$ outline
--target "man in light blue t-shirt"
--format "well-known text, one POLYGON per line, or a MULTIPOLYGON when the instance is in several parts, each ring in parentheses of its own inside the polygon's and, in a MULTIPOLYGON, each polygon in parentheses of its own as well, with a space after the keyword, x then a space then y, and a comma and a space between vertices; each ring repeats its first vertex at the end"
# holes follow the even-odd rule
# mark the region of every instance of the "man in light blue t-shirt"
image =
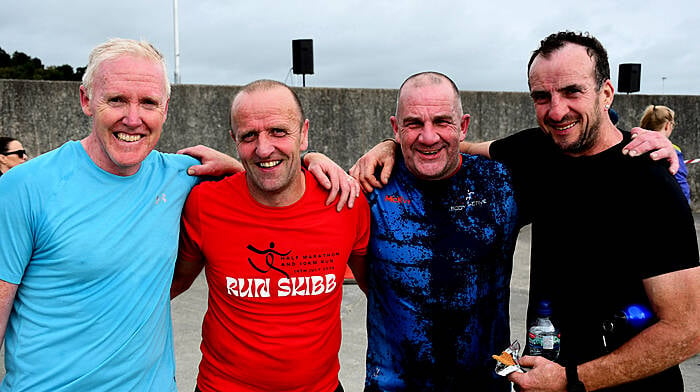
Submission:
POLYGON ((82 111, 92 119, 92 132, 83 140, 70 142, 6 173, 0 179, 0 301, 0 345, 5 341, 6 375, 0 387, 1 391, 176 391, 169 292, 177 249, 180 213, 187 195, 198 179, 187 174, 187 168, 199 162, 189 156, 160 153, 154 150, 166 118, 170 89, 162 55, 147 42, 113 38, 92 51, 80 91, 82 111))

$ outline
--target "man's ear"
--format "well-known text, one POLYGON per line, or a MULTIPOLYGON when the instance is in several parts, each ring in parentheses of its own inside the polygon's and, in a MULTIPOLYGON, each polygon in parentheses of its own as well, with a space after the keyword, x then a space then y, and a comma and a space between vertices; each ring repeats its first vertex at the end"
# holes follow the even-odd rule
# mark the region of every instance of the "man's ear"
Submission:
POLYGON ((84 114, 90 117, 93 115, 90 108, 90 99, 86 90, 85 86, 81 85, 80 88, 80 99, 82 110, 84 114))
POLYGON ((167 114, 168 112, 169 102, 170 98, 167 98, 166 103, 165 101, 165 106, 163 116, 163 121, 164 123, 167 118, 167 114))
POLYGON ((309 120, 305 119, 300 131, 300 151, 305 151, 308 147, 308 140, 309 120))
POLYGON ((468 114, 464 114, 461 120, 460 125, 460 141, 463 141, 466 137, 467 132, 470 120, 470 115, 468 114))
POLYGON ((390 118, 390 122, 394 133, 395 140, 399 140, 398 121, 396 117, 395 116, 391 116, 390 118))
POLYGON ((603 96, 603 106, 604 108, 607 104, 607 107, 611 107, 614 99, 614 92, 615 90, 613 85, 610 79, 609 79, 607 80, 606 80, 601 88, 603 96))

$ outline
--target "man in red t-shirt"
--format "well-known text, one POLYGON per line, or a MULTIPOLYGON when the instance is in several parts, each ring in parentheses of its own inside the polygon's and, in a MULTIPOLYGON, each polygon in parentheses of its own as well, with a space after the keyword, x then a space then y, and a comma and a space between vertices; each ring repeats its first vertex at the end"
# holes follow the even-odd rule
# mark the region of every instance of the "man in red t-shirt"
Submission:
POLYGON ((348 263, 357 276, 363 276, 364 261, 369 235, 369 208, 363 195, 357 199, 355 208, 337 211, 334 205, 326 205, 327 191, 300 165, 300 152, 307 148, 309 123, 294 92, 282 83, 262 79, 247 85, 234 98, 231 110, 231 133, 246 171, 218 182, 203 183, 192 190, 184 208, 180 247, 171 293, 173 298, 188 288, 204 267, 209 290, 209 301, 203 324, 202 358, 196 388, 202 392, 223 391, 312 391, 324 392, 343 391, 338 379, 341 334, 340 315, 343 277, 348 263))

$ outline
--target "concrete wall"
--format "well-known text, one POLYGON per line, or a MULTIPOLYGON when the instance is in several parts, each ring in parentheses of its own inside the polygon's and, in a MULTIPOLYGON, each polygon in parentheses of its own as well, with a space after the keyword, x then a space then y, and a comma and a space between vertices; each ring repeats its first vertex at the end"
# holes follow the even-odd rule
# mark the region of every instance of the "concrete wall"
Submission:
MULTIPOLYGON (((393 135, 388 118, 394 113, 396 90, 368 89, 297 88, 298 93, 310 122, 310 148, 325 152, 345 168, 349 168, 355 160, 378 141, 393 135)), ((10 135, 19 139, 32 154, 36 155, 57 147, 67 140, 84 138, 90 131, 90 120, 82 113, 79 102, 79 82, 66 82, 0 80, 0 135, 10 135)), ((228 114, 230 101, 240 87, 236 86, 176 85, 173 89, 165 129, 158 147, 161 151, 172 152, 189 145, 204 144, 234 155, 234 145, 228 134, 228 114)), ((467 140, 478 141, 496 139, 521 129, 536 126, 530 97, 525 93, 491 92, 465 92, 461 93, 465 112, 472 116, 467 140)), ((683 149, 686 159, 700 158, 700 140, 697 136, 700 128, 700 96, 672 96, 616 95, 613 107, 620 113, 619 128, 626 129, 636 126, 645 106, 649 104, 665 104, 676 111, 678 125, 671 139, 683 149)), ((689 165, 689 178, 695 211, 700 211, 700 164, 689 165)))

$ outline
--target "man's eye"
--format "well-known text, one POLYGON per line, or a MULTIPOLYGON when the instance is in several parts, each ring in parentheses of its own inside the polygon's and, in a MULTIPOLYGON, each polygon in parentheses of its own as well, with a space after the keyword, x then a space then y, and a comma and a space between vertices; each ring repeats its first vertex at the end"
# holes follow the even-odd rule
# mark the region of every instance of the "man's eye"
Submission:
POLYGON ((537 104, 544 104, 548 102, 549 100, 549 95, 545 94, 532 94, 531 97, 534 103, 537 104))
POLYGON ((272 135, 280 137, 282 136, 286 136, 288 132, 286 130, 282 129, 272 129, 271 131, 272 135))
POLYGON ((147 108, 152 109, 158 107, 158 102, 148 99, 149 100, 144 100, 142 101, 142 105, 147 108))
POLYGON ((242 135, 240 138, 242 142, 250 142, 254 140, 256 135, 255 133, 251 132, 252 133, 247 133, 242 135))

